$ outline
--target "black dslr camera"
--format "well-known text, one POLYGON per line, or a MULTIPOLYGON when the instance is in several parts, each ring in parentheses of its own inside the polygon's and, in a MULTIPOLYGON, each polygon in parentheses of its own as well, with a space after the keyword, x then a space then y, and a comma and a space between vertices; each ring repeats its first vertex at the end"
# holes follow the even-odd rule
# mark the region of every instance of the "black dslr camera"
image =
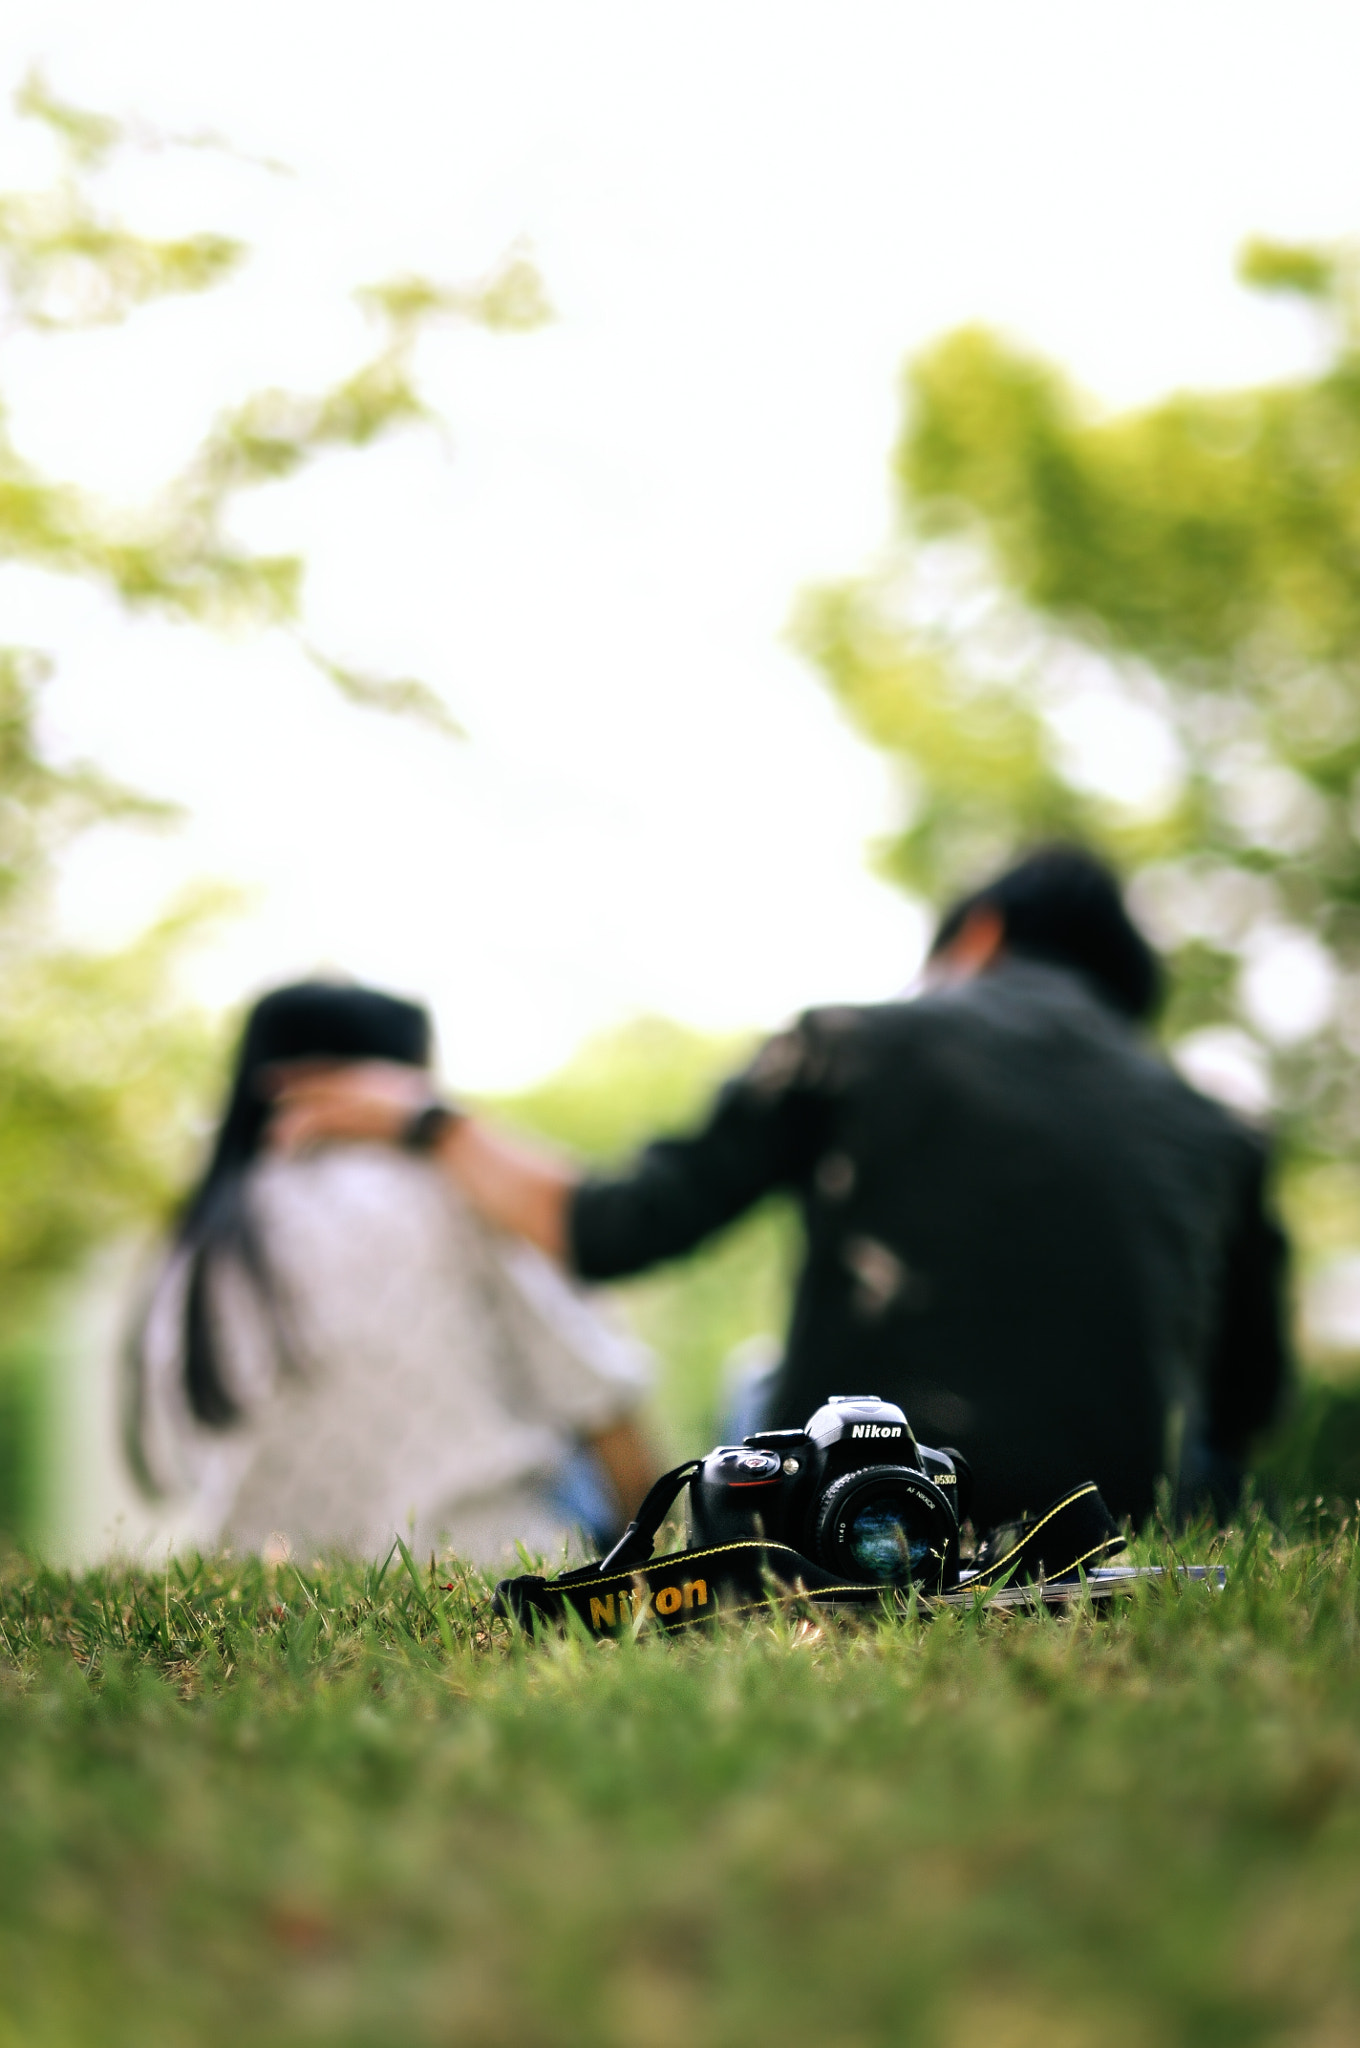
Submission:
POLYGON ((752 1613, 778 1593, 835 1607, 878 1604, 884 1588, 911 1589, 926 1598, 1033 1585, 1049 1604, 1083 1590, 1103 1593, 1139 1575, 1099 1567, 1124 1541, 1093 1481, 1079 1481, 1040 1514, 984 1538, 964 1573, 959 1572, 960 1526, 970 1509, 971 1473, 960 1452, 919 1446, 901 1408, 873 1396, 829 1398, 802 1430, 761 1432, 676 1467, 657 1481, 607 1556, 548 1578, 532 1573, 499 1582, 494 1609, 526 1627, 580 1625, 592 1637, 626 1632, 647 1617, 668 1632, 720 1613, 752 1613), (688 1547, 657 1558, 653 1548, 664 1521, 683 1492, 687 1501, 688 1547))
POLYGON ((968 1511, 972 1473, 959 1452, 919 1446, 900 1406, 869 1396, 831 1397, 801 1430, 763 1432, 746 1437, 742 1446, 722 1446, 710 1452, 686 1489, 689 1544, 701 1550, 754 1537, 784 1544, 833 1573, 853 1582, 917 1587, 926 1594, 948 1590, 959 1582, 959 1528, 968 1511))

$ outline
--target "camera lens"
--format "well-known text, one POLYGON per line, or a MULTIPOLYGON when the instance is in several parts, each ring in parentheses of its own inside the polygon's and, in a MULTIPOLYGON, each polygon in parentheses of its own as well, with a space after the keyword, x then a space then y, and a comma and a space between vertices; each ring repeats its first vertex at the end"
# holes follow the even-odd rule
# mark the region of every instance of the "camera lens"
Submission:
POLYGON ((913 1529, 898 1507, 887 1501, 880 1500, 866 1505, 850 1521, 846 1530, 845 1547, 854 1564, 865 1578, 883 1582, 915 1576, 933 1555, 929 1538, 913 1529))
POLYGON ((922 1474, 909 1468, 880 1466, 844 1474, 826 1489, 817 1518, 816 1541, 820 1562, 852 1579, 885 1584, 917 1584, 927 1589, 939 1588, 958 1526, 942 1492, 922 1474))

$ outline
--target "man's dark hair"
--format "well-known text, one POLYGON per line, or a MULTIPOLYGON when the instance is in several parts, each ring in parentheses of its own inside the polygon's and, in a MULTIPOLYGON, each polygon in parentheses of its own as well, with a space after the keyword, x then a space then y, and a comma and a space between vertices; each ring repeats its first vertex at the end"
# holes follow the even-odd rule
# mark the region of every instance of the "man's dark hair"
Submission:
POLYGON ((931 949, 936 955, 955 940, 972 911, 986 906, 995 909, 1003 920, 1005 945, 1009 952, 1083 973, 1100 995, 1136 1021, 1150 1017, 1162 995, 1163 974, 1157 955, 1129 917, 1115 875, 1090 853, 1076 846, 1054 845, 1037 849, 994 880, 953 905, 942 920, 931 949))

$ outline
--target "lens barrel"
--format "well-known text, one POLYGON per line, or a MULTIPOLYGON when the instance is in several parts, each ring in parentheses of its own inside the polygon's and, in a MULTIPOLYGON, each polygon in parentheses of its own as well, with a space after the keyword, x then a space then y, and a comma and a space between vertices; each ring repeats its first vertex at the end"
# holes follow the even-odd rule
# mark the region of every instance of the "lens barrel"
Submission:
POLYGON ((899 1585, 915 1584, 926 1592, 941 1588, 957 1545, 957 1520, 942 1491, 919 1471, 904 1466, 875 1465, 843 1473, 828 1486, 817 1510, 814 1554, 827 1568, 857 1580, 899 1585))

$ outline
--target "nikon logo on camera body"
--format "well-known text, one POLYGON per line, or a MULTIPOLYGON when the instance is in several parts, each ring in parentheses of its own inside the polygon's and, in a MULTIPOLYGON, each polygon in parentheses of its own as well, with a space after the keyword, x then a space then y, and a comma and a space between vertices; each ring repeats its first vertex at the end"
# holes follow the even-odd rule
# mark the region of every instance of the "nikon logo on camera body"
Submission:
POLYGON ((852 1425, 851 1434, 853 1438, 897 1438, 905 1434, 902 1425, 884 1425, 869 1423, 852 1425))
POLYGON ((664 1585, 650 1592, 642 1585, 601 1596, 591 1595, 589 1601, 589 1626, 595 1630, 627 1625, 640 1615, 650 1610, 663 1620, 668 1620, 684 1612, 706 1608, 710 1603, 709 1585, 705 1579, 692 1579, 679 1584, 664 1585))

